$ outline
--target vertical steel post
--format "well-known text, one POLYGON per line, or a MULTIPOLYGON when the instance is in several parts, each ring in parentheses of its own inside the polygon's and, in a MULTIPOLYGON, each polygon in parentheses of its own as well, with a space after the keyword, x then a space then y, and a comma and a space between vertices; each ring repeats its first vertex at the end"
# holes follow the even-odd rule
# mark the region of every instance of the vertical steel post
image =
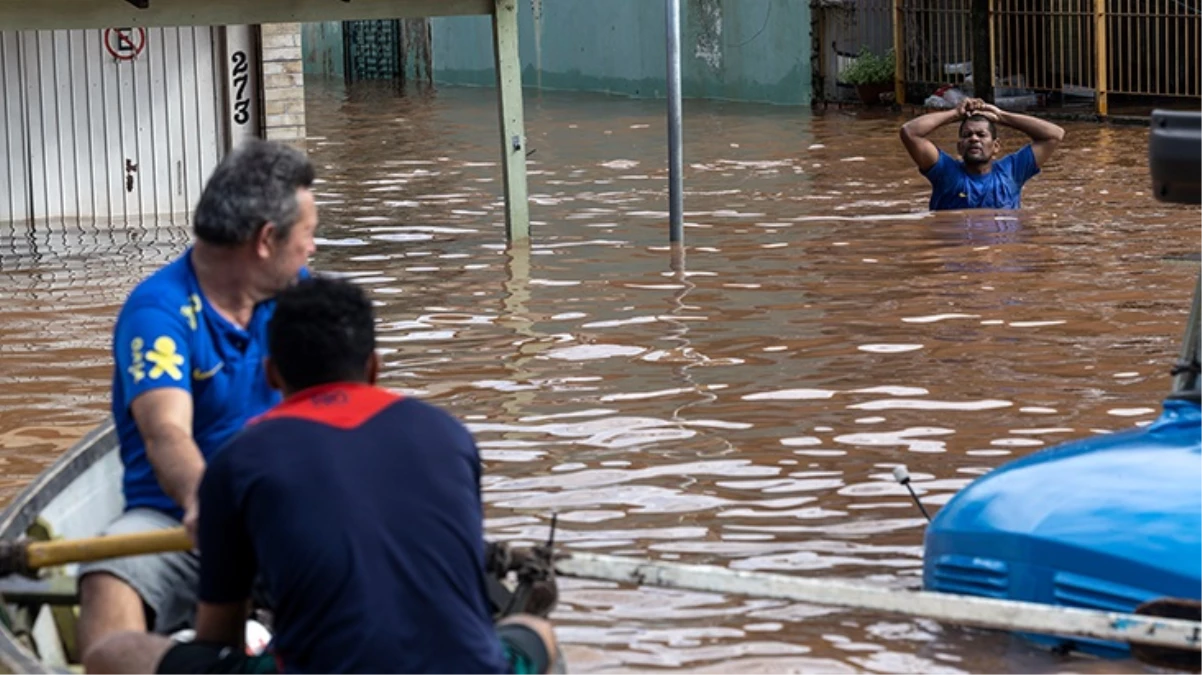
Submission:
POLYGON ((674 244, 683 243, 683 175, 682 132, 681 67, 680 32, 680 0, 665 0, 666 5, 667 47, 668 134, 669 154, 669 186, 670 242, 674 244))

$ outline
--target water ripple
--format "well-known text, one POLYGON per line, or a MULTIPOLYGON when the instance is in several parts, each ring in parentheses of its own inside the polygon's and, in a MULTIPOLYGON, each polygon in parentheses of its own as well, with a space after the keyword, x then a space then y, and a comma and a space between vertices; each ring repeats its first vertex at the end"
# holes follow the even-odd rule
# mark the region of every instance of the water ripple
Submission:
MULTIPOLYGON (((318 163, 321 224, 313 268, 362 283, 377 307, 382 384, 439 405, 468 422, 483 459, 482 489, 488 537, 526 544, 547 540, 553 514, 562 548, 848 579, 899 590, 919 584, 924 519, 890 471, 904 461, 924 506, 936 510, 974 477, 1056 442, 1148 423, 1156 413, 1179 349, 1181 305, 1194 279, 1159 261, 1167 250, 1197 251, 1197 210, 1151 202, 1136 158, 1146 155, 1146 132, 1073 123, 1063 148, 1091 161, 1057 162, 1024 189, 1024 210, 1010 213, 928 213, 928 186, 896 143, 897 119, 693 101, 689 109, 686 247, 675 259, 667 240, 660 106, 653 101, 543 92, 528 109, 531 242, 506 245, 495 127, 494 91, 445 87, 401 96, 393 83, 306 80, 308 150, 318 163)), ((991 633, 795 603, 563 579, 556 625, 574 672, 684 669, 693 672, 1099 672, 1111 666, 1096 661, 1022 651, 991 633)), ((187 223, 37 223, 10 224, 0 234, 0 491, 9 496, 107 413, 112 317, 130 287, 188 245, 187 223)))

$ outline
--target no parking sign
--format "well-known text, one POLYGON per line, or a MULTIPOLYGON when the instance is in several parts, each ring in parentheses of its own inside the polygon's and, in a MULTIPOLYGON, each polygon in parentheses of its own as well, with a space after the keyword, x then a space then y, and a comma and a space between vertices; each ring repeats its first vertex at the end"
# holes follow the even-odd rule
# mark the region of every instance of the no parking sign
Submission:
POLYGON ((145 47, 146 41, 146 32, 144 28, 112 28, 104 30, 104 41, 105 47, 112 57, 118 60, 131 60, 141 53, 145 47))

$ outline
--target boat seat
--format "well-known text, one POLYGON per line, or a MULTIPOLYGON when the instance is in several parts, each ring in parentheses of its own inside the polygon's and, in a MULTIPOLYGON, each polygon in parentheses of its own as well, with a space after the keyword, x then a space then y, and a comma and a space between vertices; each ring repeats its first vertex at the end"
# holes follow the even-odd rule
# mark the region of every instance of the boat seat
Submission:
POLYGON ((0 597, 7 603, 20 605, 35 606, 43 604, 53 606, 78 605, 78 591, 75 577, 59 576, 37 579, 31 579, 16 575, 0 579, 0 597))

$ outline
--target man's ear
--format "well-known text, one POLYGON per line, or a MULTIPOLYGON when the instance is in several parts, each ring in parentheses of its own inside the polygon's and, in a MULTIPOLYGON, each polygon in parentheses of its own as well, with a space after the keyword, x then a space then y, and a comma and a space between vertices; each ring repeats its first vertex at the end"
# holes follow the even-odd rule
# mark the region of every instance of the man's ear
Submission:
POLYGON ((284 389, 284 382, 274 361, 269 356, 264 358, 264 365, 269 386, 274 389, 282 392, 284 389))
POLYGON ((378 379, 380 364, 380 360, 378 354, 373 350, 368 360, 366 373, 367 377, 367 383, 371 385, 375 385, 378 379))
POLYGON ((261 259, 266 259, 271 257, 275 249, 276 239, 279 231, 274 223, 268 222, 258 230, 254 238, 256 256, 261 259))

